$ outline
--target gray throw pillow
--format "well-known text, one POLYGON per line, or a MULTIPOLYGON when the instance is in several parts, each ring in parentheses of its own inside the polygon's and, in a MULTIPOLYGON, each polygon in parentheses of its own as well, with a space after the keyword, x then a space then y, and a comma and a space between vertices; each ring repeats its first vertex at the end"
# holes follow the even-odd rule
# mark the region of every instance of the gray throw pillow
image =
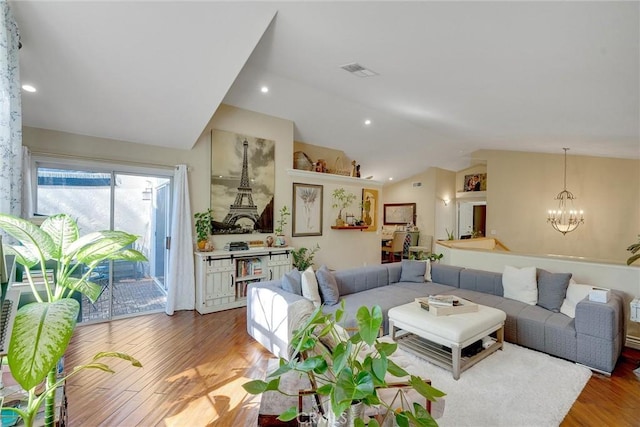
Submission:
POLYGON ((323 264, 316 272, 316 277, 318 284, 319 289, 323 302, 327 305, 334 305, 338 303, 339 299, 339 292, 337 283, 333 273, 323 264))
POLYGON ((400 282, 409 282, 424 283, 425 281, 426 263, 421 261, 411 260, 402 260, 401 267, 401 273, 400 282))
POLYGON ((572 275, 571 273, 551 273, 542 269, 538 269, 537 273, 538 295, 537 305, 551 311, 558 313, 566 296, 567 289, 572 275))
POLYGON ((286 273, 282 278, 281 282, 283 291, 284 290, 298 295, 302 295, 301 280, 301 274, 298 270, 294 268, 294 269, 286 273))

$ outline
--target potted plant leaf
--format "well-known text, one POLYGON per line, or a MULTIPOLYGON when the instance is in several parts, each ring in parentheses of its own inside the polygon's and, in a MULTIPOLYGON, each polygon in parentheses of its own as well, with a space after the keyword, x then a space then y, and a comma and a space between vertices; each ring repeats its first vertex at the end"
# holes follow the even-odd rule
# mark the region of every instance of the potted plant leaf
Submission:
POLYGON ((55 390, 68 378, 85 369, 97 369, 112 373, 108 365, 98 361, 105 357, 114 357, 130 361, 133 366, 140 367, 140 362, 127 354, 115 352, 98 353, 89 364, 74 367, 64 378, 57 378, 57 367, 59 360, 63 357, 73 333, 80 307, 78 301, 70 297, 74 291, 84 294, 93 302, 99 297, 102 287, 90 281, 92 272, 100 263, 111 260, 146 261, 146 256, 128 247, 137 240, 137 236, 120 231, 98 231, 80 237, 77 225, 72 218, 64 214, 50 216, 38 227, 23 219, 0 213, 0 228, 20 243, 20 245, 4 245, 5 253, 15 255, 15 262, 23 266, 35 301, 18 309, 13 328, 8 353, 8 363, 12 376, 28 394, 28 401, 20 408, 2 408, 18 414, 27 426, 33 425, 34 419, 43 402, 45 403, 45 425, 52 426, 54 422, 55 390), (42 275, 43 284, 38 288, 31 273, 32 268, 39 268, 43 273, 47 262, 55 264, 53 281, 46 273, 42 275), (46 384, 42 394, 36 395, 36 389, 44 380, 46 384))
POLYGON ((274 230, 276 234, 275 246, 286 246, 286 241, 284 235, 284 227, 287 223, 287 219, 286 217, 290 215, 290 211, 289 213, 288 208, 285 204, 279 211, 279 218, 277 221, 277 226, 274 230))
POLYGON ((212 231, 212 211, 210 208, 204 212, 199 212, 194 214, 195 221, 195 225, 197 236, 197 246, 199 250, 205 250, 207 245, 209 236, 212 231))
MULTIPOLYGON (((392 413, 398 426, 433 426, 437 424, 425 408, 417 402, 410 408, 395 409, 378 397, 378 389, 388 386, 385 377, 387 373, 397 377, 410 377, 406 384, 430 401, 434 401, 445 394, 433 387, 420 378, 409 374, 389 358, 397 349, 397 343, 383 341, 378 338, 378 333, 383 321, 382 309, 377 305, 370 309, 364 305, 357 310, 357 332, 350 336, 340 333, 336 325, 344 315, 344 300, 341 307, 334 313, 326 314, 322 312, 322 306, 318 307, 300 329, 295 332, 292 342, 295 347, 289 361, 281 358, 278 368, 267 375, 266 381, 254 380, 243 384, 244 389, 251 394, 258 394, 272 390, 286 394, 279 388, 282 376, 292 371, 312 376, 317 382, 318 388, 314 391, 325 400, 325 405, 329 408, 328 419, 349 418, 350 414, 355 417, 349 421, 356 426, 365 426, 363 411, 365 406, 384 406, 387 410, 387 415, 392 413), (318 344, 322 339, 330 336, 335 345, 331 348, 318 344), (354 411, 354 406, 363 407, 361 411, 354 411)), ((289 421, 298 417, 298 408, 294 405, 279 416, 280 421, 289 421)), ((373 418, 368 421, 368 427, 376 427, 380 425, 377 419, 373 418)))
POLYGON ((313 265, 313 261, 315 254, 320 248, 317 243, 313 249, 309 249, 305 247, 298 248, 291 251, 293 258, 293 266, 296 267, 300 271, 306 270, 309 266, 313 265))
POLYGON ((630 245, 626 250, 632 252, 632 256, 627 259, 626 264, 630 265, 639 259, 640 259, 640 253, 637 252, 640 251, 640 237, 639 235, 638 242, 630 245))
POLYGON ((338 216, 336 220, 336 226, 343 226, 345 222, 342 217, 343 210, 349 207, 356 200, 357 196, 354 194, 345 190, 344 188, 339 188, 334 190, 332 194, 333 200, 332 206, 334 209, 338 208, 339 210, 338 216))

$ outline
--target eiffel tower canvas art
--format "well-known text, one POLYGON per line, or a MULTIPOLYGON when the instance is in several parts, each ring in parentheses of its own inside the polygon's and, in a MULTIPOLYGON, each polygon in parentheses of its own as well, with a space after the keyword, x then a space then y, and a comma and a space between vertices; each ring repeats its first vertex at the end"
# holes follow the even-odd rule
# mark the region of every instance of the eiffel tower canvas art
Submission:
POLYGON ((225 131, 213 130, 211 140, 211 206, 213 213, 213 234, 273 233, 273 200, 275 180, 275 160, 274 141, 225 131))

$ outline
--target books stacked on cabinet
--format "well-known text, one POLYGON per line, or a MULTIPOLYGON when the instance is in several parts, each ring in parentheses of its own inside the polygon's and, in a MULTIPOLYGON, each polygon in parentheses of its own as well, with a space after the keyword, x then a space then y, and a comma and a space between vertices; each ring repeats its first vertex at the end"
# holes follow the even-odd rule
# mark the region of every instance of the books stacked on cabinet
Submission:
POLYGON ((260 258, 252 258, 248 259, 237 259, 237 272, 236 277, 241 278, 252 276, 259 276, 263 275, 262 262, 260 258))
POLYGON ((478 311, 478 305, 470 301, 468 301, 453 295, 429 295, 431 296, 416 298, 415 300, 420 306, 423 309, 436 316, 459 314, 475 312, 478 311))

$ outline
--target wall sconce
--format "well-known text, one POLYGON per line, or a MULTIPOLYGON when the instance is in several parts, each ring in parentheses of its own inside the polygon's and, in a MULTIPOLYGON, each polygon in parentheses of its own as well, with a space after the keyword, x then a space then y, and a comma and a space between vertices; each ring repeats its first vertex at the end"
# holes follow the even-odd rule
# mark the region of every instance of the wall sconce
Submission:
POLYGON ((151 181, 147 180, 145 189, 142 192, 142 200, 147 201, 151 200, 153 192, 152 183, 151 181))
POLYGON ((448 205, 450 201, 450 199, 448 198, 443 198, 445 199, 440 199, 443 201, 444 205, 444 206, 448 206, 448 205))

